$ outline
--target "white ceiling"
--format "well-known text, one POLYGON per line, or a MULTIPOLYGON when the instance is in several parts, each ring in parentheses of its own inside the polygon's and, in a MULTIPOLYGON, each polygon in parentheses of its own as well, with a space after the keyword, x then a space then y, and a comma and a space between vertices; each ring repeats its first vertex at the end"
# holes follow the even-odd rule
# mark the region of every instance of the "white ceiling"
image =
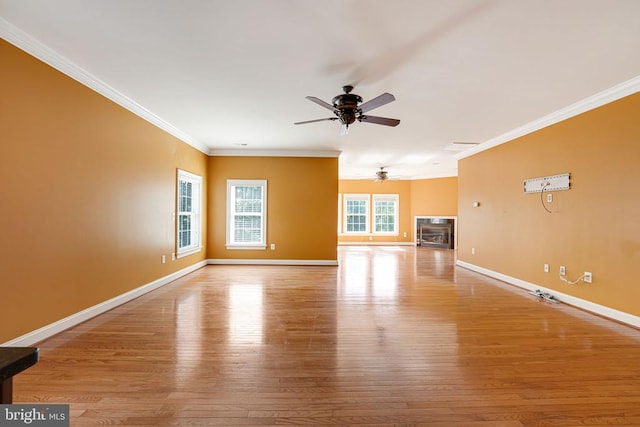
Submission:
POLYGON ((386 166, 391 176, 414 178, 457 175, 455 152, 448 150, 453 142, 483 143, 640 75, 640 0, 243 0, 0 0, 1 34, 24 34, 37 45, 44 45, 102 85, 130 99, 138 110, 145 109, 186 141, 208 152, 280 150, 284 153, 340 151, 340 177, 345 178, 374 177, 378 167, 386 166), (352 84, 365 101, 389 91, 397 100, 370 112, 374 115, 401 119, 396 128, 355 122, 346 136, 339 136, 339 122, 323 122, 294 126, 293 122, 330 117, 331 112, 305 99, 308 94, 330 102, 344 84, 352 84))

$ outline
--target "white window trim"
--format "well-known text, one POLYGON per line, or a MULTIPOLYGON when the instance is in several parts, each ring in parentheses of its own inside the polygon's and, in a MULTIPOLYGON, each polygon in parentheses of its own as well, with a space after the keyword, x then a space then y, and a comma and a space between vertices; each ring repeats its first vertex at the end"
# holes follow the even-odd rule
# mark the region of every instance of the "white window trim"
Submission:
POLYGON ((202 177, 184 170, 177 169, 176 207, 175 236, 176 258, 180 258, 186 256, 202 251, 202 199, 203 194, 202 177), (192 212, 191 245, 183 248, 179 248, 179 221, 180 213, 179 209, 180 205, 180 181, 184 181, 192 183, 192 212))
POLYGON ((267 180, 239 180, 231 179, 227 181, 226 234, 226 248, 229 250, 266 250, 267 232, 266 228, 267 220, 267 180), (253 243, 242 242, 238 243, 232 241, 233 232, 232 231, 232 224, 233 214, 232 210, 233 190, 237 186, 261 186, 263 189, 262 194, 263 210, 261 218, 261 225, 262 231, 261 242, 253 243))
POLYGON ((370 235, 370 225, 371 221, 370 208, 371 207, 370 196, 369 194, 361 194, 351 193, 349 194, 344 194, 343 197, 343 235, 354 236, 370 235), (348 231, 347 228, 347 205, 349 200, 355 200, 360 201, 364 200, 366 202, 365 213, 365 231, 348 231))
POLYGON ((343 207, 342 204, 342 193, 338 193, 338 215, 337 213, 338 219, 338 227, 337 231, 338 235, 342 234, 342 225, 343 227, 342 220, 342 215, 341 215, 343 207))
POLYGON ((372 233, 374 235, 378 235, 395 236, 399 235, 399 220, 398 216, 399 210, 399 194, 373 194, 373 201, 371 209, 372 233), (390 201, 394 202, 394 231, 390 232, 377 232, 375 229, 375 206, 377 201, 390 201))

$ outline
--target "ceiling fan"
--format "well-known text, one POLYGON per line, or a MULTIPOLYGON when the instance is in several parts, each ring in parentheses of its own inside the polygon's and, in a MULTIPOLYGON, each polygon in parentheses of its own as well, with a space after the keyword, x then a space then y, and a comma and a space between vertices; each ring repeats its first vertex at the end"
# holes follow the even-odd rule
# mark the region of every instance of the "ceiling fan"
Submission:
POLYGON ((389 179, 388 173, 389 172, 384 170, 384 167, 380 167, 380 170, 376 172, 376 176, 375 181, 379 182, 383 182, 389 179))
POLYGON ((363 99, 358 95, 351 93, 354 86, 347 85, 342 88, 345 93, 335 96, 332 100, 332 105, 316 97, 308 96, 305 98, 335 113, 335 117, 324 118, 293 123, 296 125, 325 121, 332 121, 339 120, 344 126, 345 131, 350 125, 356 121, 395 127, 400 123, 401 120, 382 117, 366 115, 365 113, 375 108, 382 106, 395 100, 393 94, 385 93, 363 103, 363 99))

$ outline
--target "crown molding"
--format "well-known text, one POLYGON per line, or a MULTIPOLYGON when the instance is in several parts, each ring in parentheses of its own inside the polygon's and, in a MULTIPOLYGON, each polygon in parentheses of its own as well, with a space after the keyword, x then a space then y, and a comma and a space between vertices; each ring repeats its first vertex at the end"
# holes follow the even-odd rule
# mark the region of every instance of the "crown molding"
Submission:
POLYGON ((208 156, 231 157, 299 157, 339 157, 342 151, 322 150, 257 150, 235 149, 213 149, 208 151, 208 156))
POLYGON ((539 119, 505 133, 478 145, 454 156, 459 160, 489 149, 557 123, 612 102, 640 91, 640 75, 629 80, 577 102, 539 119))
POLYGON ((452 171, 422 175, 414 176, 409 179, 413 181, 419 180, 434 179, 446 178, 457 177, 457 168, 456 171, 452 171))
MULTIPOLYGON (((414 181, 431 179, 435 179, 457 177, 457 171, 450 171, 446 172, 421 175, 411 176, 396 178, 389 178, 383 182, 392 181, 414 181)), ((361 181, 364 180, 376 181, 375 177, 364 177, 360 175, 346 175, 340 177, 340 180, 357 180, 361 181)))
POLYGON ((74 63, 67 59, 32 36, 26 33, 4 19, 0 17, 0 37, 43 62, 107 98, 198 150, 207 154, 208 148, 202 143, 158 116, 74 63))

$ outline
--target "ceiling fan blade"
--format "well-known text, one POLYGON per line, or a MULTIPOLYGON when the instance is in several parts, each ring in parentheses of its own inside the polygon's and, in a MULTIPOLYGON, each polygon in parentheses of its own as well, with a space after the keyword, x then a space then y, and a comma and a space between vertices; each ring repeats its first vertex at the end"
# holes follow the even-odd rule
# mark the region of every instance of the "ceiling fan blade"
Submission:
POLYGON ((379 107, 395 100, 395 97, 389 93, 385 93, 364 103, 359 107, 362 113, 366 112, 379 107))
POLYGON ((396 127, 400 122, 401 120, 382 117, 372 116, 367 115, 363 115, 359 117, 359 121, 364 122, 383 125, 387 126, 391 126, 396 127))
POLYGON ((316 97, 310 96, 308 96, 305 98, 319 105, 332 111, 336 111, 336 108, 332 105, 316 97))
POLYGON ((294 124, 296 125, 312 123, 324 121, 333 121, 339 119, 336 117, 330 117, 332 118, 327 118, 311 120, 299 122, 295 122, 294 124))

